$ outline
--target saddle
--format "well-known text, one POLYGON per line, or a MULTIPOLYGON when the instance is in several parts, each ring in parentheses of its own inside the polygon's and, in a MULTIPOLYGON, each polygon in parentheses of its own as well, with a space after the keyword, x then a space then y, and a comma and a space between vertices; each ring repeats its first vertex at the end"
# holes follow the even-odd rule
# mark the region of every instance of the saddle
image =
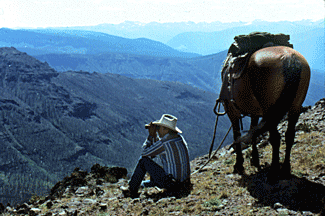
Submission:
POLYGON ((233 42, 228 50, 227 58, 224 63, 222 70, 223 71, 230 75, 232 79, 236 79, 240 78, 252 54, 258 50, 266 47, 275 46, 287 46, 293 48, 293 45, 288 42, 290 39, 290 35, 281 34, 273 34, 266 32, 253 32, 247 35, 239 35, 234 37, 235 42, 233 42))

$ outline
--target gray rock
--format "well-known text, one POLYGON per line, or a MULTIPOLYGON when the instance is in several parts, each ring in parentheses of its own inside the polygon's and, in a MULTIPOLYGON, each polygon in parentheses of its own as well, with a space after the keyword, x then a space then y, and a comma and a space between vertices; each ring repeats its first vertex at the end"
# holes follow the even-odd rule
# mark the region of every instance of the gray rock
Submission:
POLYGON ((99 203, 99 207, 101 211, 105 211, 108 207, 108 204, 106 203, 99 203))
POLYGON ((30 212, 34 213, 38 215, 41 211, 41 209, 37 208, 32 208, 31 207, 30 212))
POLYGON ((132 204, 140 202, 140 198, 134 198, 136 199, 132 199, 130 203, 131 204, 132 204))
POLYGON ((84 196, 88 194, 89 192, 89 187, 87 186, 82 186, 84 187, 80 187, 76 190, 75 194, 78 196, 84 196))
POLYGON ((67 212, 65 211, 60 212, 58 215, 61 216, 67 216, 67 212))
POLYGON ((302 214, 305 215, 313 215, 313 213, 309 211, 302 211, 302 214))
POLYGON ((275 203, 274 206, 275 209, 278 209, 283 207, 284 206, 280 203, 275 203))
POLYGON ((279 214, 287 214, 288 213, 288 209, 284 208, 278 208, 277 211, 279 214))
POLYGON ((163 198, 157 201, 157 204, 160 203, 168 202, 176 200, 176 198, 174 197, 169 197, 167 198, 163 198))
POLYGON ((13 210, 14 209, 9 206, 8 205, 5 209, 6 212, 12 212, 13 210))
POLYGON ((84 199, 83 202, 85 204, 95 204, 97 201, 93 199, 84 199))
POLYGON ((67 205, 70 207, 77 207, 82 205, 81 201, 75 200, 71 202, 67 205))

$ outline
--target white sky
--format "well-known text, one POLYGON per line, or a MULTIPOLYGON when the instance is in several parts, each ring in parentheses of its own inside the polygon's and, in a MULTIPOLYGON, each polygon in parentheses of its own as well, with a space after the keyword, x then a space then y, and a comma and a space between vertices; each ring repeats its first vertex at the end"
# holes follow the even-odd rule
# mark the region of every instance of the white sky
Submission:
POLYGON ((258 19, 269 21, 279 21, 283 20, 292 21, 296 21, 306 19, 317 20, 324 19, 324 0, 0 0, 0 27, 7 27, 11 28, 24 27, 34 27, 85 26, 109 23, 117 24, 126 21, 136 21, 147 23, 154 21, 163 23, 166 22, 180 22, 184 21, 203 22, 209 23, 214 21, 229 22, 239 21, 248 22, 258 19))

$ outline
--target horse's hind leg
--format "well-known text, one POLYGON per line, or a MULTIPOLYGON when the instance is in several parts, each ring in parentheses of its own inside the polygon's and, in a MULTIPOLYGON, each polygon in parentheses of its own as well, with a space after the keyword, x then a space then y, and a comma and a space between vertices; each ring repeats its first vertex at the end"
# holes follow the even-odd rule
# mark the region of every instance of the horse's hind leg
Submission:
POLYGON ((279 157, 280 141, 281 137, 276 127, 272 127, 269 132, 270 132, 270 142, 272 146, 273 153, 272 154, 272 169, 275 171, 279 171, 279 167, 280 165, 279 161, 279 157))
MULTIPOLYGON (((259 157, 258 150, 256 144, 257 137, 256 135, 252 137, 252 153, 251 164, 260 170, 261 168, 260 169, 259 157)), ((250 130, 255 130, 253 129, 257 126, 259 118, 257 117, 252 117, 251 119, 251 123, 250 130)))
MULTIPOLYGON (((238 141, 235 145, 236 158, 236 162, 234 166, 234 173, 243 174, 244 172, 243 162, 244 162, 241 146, 241 143, 239 142, 238 141)), ((232 119, 233 130, 234 138, 235 141, 241 136, 240 131, 239 123, 239 119, 232 119)))
POLYGON ((272 146, 272 160, 271 169, 268 175, 269 182, 275 182, 279 179, 280 169, 279 157, 280 141, 281 136, 280 135, 277 129, 277 125, 272 125, 272 126, 269 131, 270 135, 270 136, 269 140, 272 146))
POLYGON ((288 125, 287 130, 285 136, 286 146, 286 150, 285 159, 282 168, 284 174, 289 175, 291 171, 290 160, 291 149, 294 143, 295 131, 295 126, 298 120, 300 113, 294 112, 296 113, 289 112, 288 115, 288 125))

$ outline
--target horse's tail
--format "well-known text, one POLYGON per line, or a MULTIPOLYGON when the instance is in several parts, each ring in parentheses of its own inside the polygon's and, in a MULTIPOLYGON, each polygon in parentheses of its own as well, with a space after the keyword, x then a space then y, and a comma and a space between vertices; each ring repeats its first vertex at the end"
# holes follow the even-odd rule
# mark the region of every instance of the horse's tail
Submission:
POLYGON ((294 100, 297 95, 299 85, 303 68, 303 66, 301 61, 296 54, 292 54, 283 59, 283 72, 285 84, 284 88, 280 97, 278 101, 287 107, 288 108, 284 110, 287 110, 291 106, 294 100))
POLYGON ((289 110, 297 95, 299 85, 301 78, 303 67, 301 60, 299 59, 297 55, 293 54, 287 56, 282 59, 283 62, 282 71, 284 78, 284 82, 285 82, 283 91, 278 99, 271 109, 272 109, 277 112, 277 117, 278 115, 280 119, 275 119, 279 122, 286 114, 289 110))

